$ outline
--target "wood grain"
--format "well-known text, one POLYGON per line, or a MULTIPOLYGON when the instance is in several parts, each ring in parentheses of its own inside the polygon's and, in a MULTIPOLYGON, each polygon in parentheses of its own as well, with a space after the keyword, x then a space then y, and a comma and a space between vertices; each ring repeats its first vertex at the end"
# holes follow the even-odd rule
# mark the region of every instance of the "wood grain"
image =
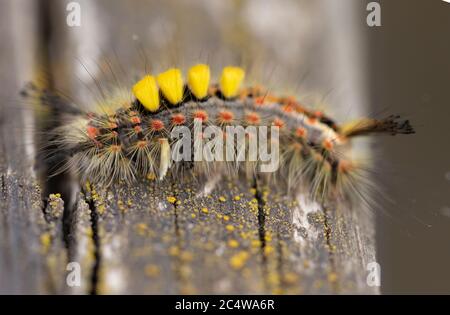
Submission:
MULTIPOLYGON (((189 174, 180 178, 171 178, 160 182, 149 179, 142 179, 132 186, 120 183, 108 189, 83 183, 72 201, 69 194, 58 195, 57 189, 50 191, 53 195, 43 195, 41 191, 49 189, 45 180, 39 181, 31 159, 26 158, 25 128, 11 128, 25 118, 35 117, 32 111, 16 111, 2 99, 0 171, 1 178, 0 213, 0 293, 25 293, 106 294, 111 293, 182 294, 301 294, 378 293, 378 289, 366 285, 366 264, 375 260, 374 232, 372 215, 357 206, 344 203, 322 205, 308 199, 307 195, 290 196, 282 186, 270 185, 253 178, 222 178, 218 177, 195 179, 189 174), (80 288, 66 286, 66 264, 77 261, 81 265, 82 279, 80 288)), ((66 88, 74 94, 86 94, 85 86, 68 77, 77 71, 77 63, 68 61, 68 54, 83 42, 92 43, 86 34, 67 36, 68 29, 59 29, 52 45, 60 48, 47 60, 57 88, 66 88)), ((12 60, 15 52, 11 50, 8 55, 1 55, 2 90, 17 91, 27 78, 33 77, 33 59, 19 72, 8 60, 12 60), (2 73, 15 73, 20 77, 12 86, 5 84, 8 78, 2 73)), ((56 12, 64 9, 64 4, 52 6, 53 24, 63 19, 56 12)), ((105 8, 100 1, 99 19, 89 22, 91 27, 106 18, 105 8)), ((24 51, 32 52, 40 49, 37 43, 28 47, 17 45, 24 51)), ((10 19, 1 19, 2 29, 8 29, 10 19)), ((23 41, 19 38, 8 36, 9 42, 23 41)), ((84 10, 92 5, 82 1, 84 10)), ((7 8, 2 8, 2 18, 8 12, 7 8)), ((22 7, 20 11, 36 9, 22 7)), ((70 181, 71 177, 64 177, 63 181, 70 181)), ((104 29, 106 25, 99 25, 98 29, 104 29)))

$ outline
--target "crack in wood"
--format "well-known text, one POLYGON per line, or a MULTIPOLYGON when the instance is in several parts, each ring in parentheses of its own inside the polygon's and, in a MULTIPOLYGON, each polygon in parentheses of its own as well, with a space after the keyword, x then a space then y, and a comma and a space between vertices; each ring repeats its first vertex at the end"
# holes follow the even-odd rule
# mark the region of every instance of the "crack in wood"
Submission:
POLYGON ((91 280, 90 289, 89 293, 92 295, 96 295, 98 292, 99 274, 101 263, 101 257, 100 238, 99 234, 98 227, 99 214, 96 208, 94 200, 89 192, 84 191, 85 201, 89 207, 90 213, 90 217, 92 232, 92 239, 94 246, 94 263, 92 267, 91 274, 91 280))
MULTIPOLYGON (((324 235, 326 244, 328 248, 328 257, 330 265, 331 272, 333 275, 337 275, 337 271, 335 259, 334 260, 333 245, 331 239, 332 239, 331 232, 331 226, 328 220, 328 212, 329 212, 326 206, 322 205, 323 212, 324 218, 323 224, 324 228, 324 235)), ((339 286, 338 281, 334 281, 332 278, 333 281, 328 281, 331 283, 332 289, 336 295, 340 290, 339 286)))

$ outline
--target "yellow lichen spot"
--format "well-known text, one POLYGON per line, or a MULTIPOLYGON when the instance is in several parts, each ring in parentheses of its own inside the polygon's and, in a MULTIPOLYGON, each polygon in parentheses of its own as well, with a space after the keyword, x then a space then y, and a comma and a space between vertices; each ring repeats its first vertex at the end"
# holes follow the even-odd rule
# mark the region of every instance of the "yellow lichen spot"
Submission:
POLYGON ((234 197, 235 202, 236 201, 238 201, 242 198, 238 195, 234 197))
POLYGON ((220 83, 221 92, 225 98, 232 98, 238 95, 239 89, 242 82, 245 76, 245 73, 243 69, 239 67, 234 67, 230 66, 224 68, 221 76, 220 83))
POLYGON ((148 264, 145 268, 145 272, 146 276, 150 277, 154 277, 158 275, 160 271, 159 267, 157 266, 152 264, 148 264))
POLYGON ((338 277, 336 273, 332 272, 331 271, 328 275, 328 281, 331 283, 335 283, 337 281, 338 277))
POLYGON ((136 226, 136 230, 139 235, 144 236, 146 233, 148 229, 148 226, 144 223, 138 223, 136 226))
POLYGON ((241 269, 245 264, 249 256, 248 252, 242 251, 232 256, 229 261, 232 268, 237 269, 241 269))
POLYGON ((151 172, 147 174, 147 179, 152 181, 156 179, 156 177, 155 173, 151 172))
POLYGON ((310 264, 311 263, 307 260, 305 260, 303 264, 304 268, 307 269, 311 267, 310 264))
POLYGON ((228 246, 232 248, 237 248, 239 246, 239 242, 233 239, 232 239, 228 241, 228 246))
POLYGON ((159 91, 154 76, 147 75, 138 82, 133 86, 132 90, 134 95, 144 107, 148 110, 153 112, 158 110, 160 104, 159 101, 159 91))
POLYGON ((244 240, 247 239, 249 237, 249 233, 247 232, 241 232, 240 234, 243 240, 244 238, 244 240))
POLYGON ((264 237, 264 239, 268 242, 269 242, 273 239, 272 238, 270 234, 266 234, 264 237))
POLYGON ((182 101, 183 95, 183 87, 184 83, 180 69, 172 68, 160 74, 157 77, 157 81, 162 93, 168 101, 172 104, 176 104, 182 101))
POLYGON ((226 201, 226 198, 224 196, 220 196, 219 199, 219 201, 224 202, 226 201))
POLYGON ((191 218, 196 218, 196 214, 194 213, 192 213, 191 216, 191 218))
POLYGON ((40 237, 40 241, 45 252, 46 251, 47 251, 51 243, 51 235, 48 233, 43 233, 40 237))
POLYGON ((203 64, 199 64, 190 68, 188 72, 188 82, 189 88, 192 93, 198 99, 202 99, 206 97, 208 92, 210 77, 210 69, 208 65, 203 64))
POLYGON ((224 215, 223 218, 224 221, 229 221, 230 217, 228 215, 224 215))
POLYGON ((202 212, 206 214, 210 213, 209 212, 208 208, 205 207, 201 209, 202 212))
POLYGON ((178 200, 174 197, 172 196, 168 196, 170 197, 167 197, 167 201, 170 203, 175 204, 175 202, 178 200))
POLYGON ((292 272, 287 272, 283 277, 283 281, 288 284, 291 285, 297 283, 299 278, 298 275, 292 272))
POLYGON ((174 256, 178 256, 180 253, 180 251, 178 247, 177 246, 173 246, 169 248, 169 255, 174 256))
POLYGON ((229 224, 229 225, 226 226, 227 231, 230 231, 231 232, 235 230, 235 227, 234 226, 229 224))
POLYGON ((106 206, 102 203, 103 204, 98 205, 97 210, 100 215, 104 214, 105 210, 106 210, 106 206))
POLYGON ((251 242, 251 246, 254 248, 258 248, 262 245, 261 244, 260 240, 252 240, 251 242))
POLYGON ((191 252, 185 251, 183 251, 180 256, 180 258, 182 261, 189 262, 193 260, 194 256, 191 252))
POLYGON ((267 256, 268 255, 274 252, 274 248, 272 246, 268 245, 264 247, 264 252, 267 256))

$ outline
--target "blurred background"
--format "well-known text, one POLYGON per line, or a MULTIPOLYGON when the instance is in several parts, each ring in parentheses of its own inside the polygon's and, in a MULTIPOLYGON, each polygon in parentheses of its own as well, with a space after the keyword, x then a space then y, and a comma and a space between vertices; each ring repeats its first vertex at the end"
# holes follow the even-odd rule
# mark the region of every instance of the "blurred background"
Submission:
POLYGON ((90 88, 93 77, 111 77, 110 68, 125 83, 144 72, 156 72, 172 66, 186 68, 196 62, 211 63, 213 75, 218 75, 221 67, 228 64, 240 64, 248 70, 248 84, 261 83, 278 93, 295 94, 306 104, 327 111, 341 122, 366 115, 401 114, 410 118, 417 131, 416 136, 384 138, 362 143, 374 157, 376 168, 375 179, 384 192, 376 196, 379 206, 373 210, 376 217, 377 253, 382 275, 382 293, 450 293, 450 249, 450 150, 449 146, 450 90, 444 86, 450 79, 450 39, 447 35, 450 28, 450 4, 437 0, 405 0, 375 1, 381 5, 381 26, 369 27, 366 22, 368 1, 364 0, 169 0, 130 1, 106 0, 52 1, 0 0, 0 34, 2 41, 0 56, 1 96, 12 100, 21 86, 40 71, 44 59, 52 74, 52 87, 65 93, 83 105, 96 96, 90 88), (69 2, 78 3, 81 10, 81 26, 68 26, 67 20, 69 2))

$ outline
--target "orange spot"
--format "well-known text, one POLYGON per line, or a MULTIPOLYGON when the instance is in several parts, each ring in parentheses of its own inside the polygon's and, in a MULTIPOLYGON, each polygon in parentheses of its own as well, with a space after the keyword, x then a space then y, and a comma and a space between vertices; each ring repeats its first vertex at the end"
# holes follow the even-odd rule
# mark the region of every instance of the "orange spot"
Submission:
POLYGON ((264 105, 265 101, 265 96, 258 96, 260 97, 255 97, 254 99, 254 103, 257 105, 264 105))
POLYGON ((252 124, 259 124, 261 120, 259 114, 258 114, 254 112, 250 112, 246 114, 245 118, 247 122, 247 123, 252 124))
POLYGON ((98 128, 91 126, 87 126, 87 130, 88 136, 90 139, 94 139, 99 135, 99 131, 98 128))
POLYGON ((206 111, 202 110, 196 110, 193 115, 194 117, 194 119, 199 119, 203 122, 206 122, 208 119, 208 115, 206 111))
POLYGON ((333 149, 333 145, 332 141, 331 141, 327 139, 325 139, 322 144, 323 148, 329 151, 333 149))
POLYGON ((323 116, 323 112, 319 111, 315 111, 314 114, 314 116, 318 118, 322 118, 323 116))
POLYGON ((313 159, 317 161, 318 162, 323 162, 324 158, 321 154, 316 152, 312 152, 312 155, 313 159))
POLYGON ((312 116, 310 116, 309 118, 308 116, 307 122, 310 124, 315 124, 317 122, 317 118, 312 116))
POLYGON ((135 124, 139 124, 141 123, 141 119, 137 116, 134 116, 130 117, 130 119, 131 123, 135 124))
POLYGON ((142 130, 141 126, 135 126, 134 129, 135 133, 141 133, 142 131, 142 130))
POLYGON ((153 120, 151 120, 150 126, 153 131, 159 131, 163 129, 164 129, 164 124, 161 120, 155 119, 153 120))
POLYGON ((110 151, 113 152, 115 152, 116 153, 121 151, 121 145, 111 145, 110 147, 110 151))
POLYGON ((298 129, 297 127, 296 133, 295 131, 296 136, 301 138, 305 138, 307 134, 307 130, 305 128, 301 127, 299 127, 298 129))
POLYGON ((285 126, 285 122, 283 120, 279 118, 275 118, 273 122, 273 125, 280 128, 280 129, 284 127, 285 126))
POLYGON ((293 96, 289 96, 281 98, 281 103, 285 105, 289 105, 293 106, 297 105, 297 101, 295 97, 293 96))
POLYGON ((292 113, 294 110, 294 106, 290 105, 291 104, 287 104, 282 106, 282 110, 287 113, 292 113))
POLYGON ((338 166, 338 171, 342 173, 347 173, 351 171, 352 167, 352 166, 351 162, 343 160, 340 160, 338 166))
POLYGON ((228 123, 232 122, 234 118, 234 114, 230 111, 220 111, 218 115, 218 120, 223 123, 228 123))
POLYGON ((140 148, 145 148, 147 145, 147 141, 145 140, 141 140, 137 142, 137 147, 140 148))
POLYGON ((305 113, 306 111, 302 106, 297 104, 295 107, 295 109, 297 113, 305 113))
POLYGON ((181 125, 185 123, 186 119, 184 115, 180 113, 176 114, 173 114, 172 117, 172 123, 175 125, 181 125))

